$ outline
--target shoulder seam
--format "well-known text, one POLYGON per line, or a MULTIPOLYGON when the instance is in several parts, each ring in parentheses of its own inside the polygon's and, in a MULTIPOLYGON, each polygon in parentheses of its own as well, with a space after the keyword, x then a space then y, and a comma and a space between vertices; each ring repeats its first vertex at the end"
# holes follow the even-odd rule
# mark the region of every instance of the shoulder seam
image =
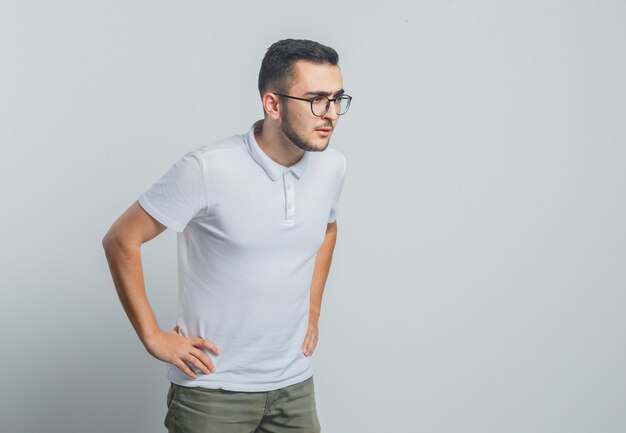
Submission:
POLYGON ((206 176, 204 163, 200 157, 193 152, 189 155, 197 161, 200 167, 201 174, 201 178, 203 194, 206 206, 205 206, 207 210, 210 207, 211 203, 208 196, 208 186, 206 176))

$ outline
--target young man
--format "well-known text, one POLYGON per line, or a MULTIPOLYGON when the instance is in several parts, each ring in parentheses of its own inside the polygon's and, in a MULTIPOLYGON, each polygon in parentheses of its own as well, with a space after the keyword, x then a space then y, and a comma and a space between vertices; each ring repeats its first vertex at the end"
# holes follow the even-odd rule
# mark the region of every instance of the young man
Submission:
POLYGON ((152 356, 168 364, 168 378, 171 382, 165 424, 170 432, 189 433, 319 432, 310 359, 318 342, 318 324, 323 290, 328 275, 337 233, 336 212, 346 170, 345 157, 327 145, 340 116, 348 110, 351 98, 345 94, 336 51, 314 41, 289 39, 277 42, 269 48, 260 67, 259 86, 265 116, 247 132, 202 147, 185 155, 112 225, 102 241, 118 296, 139 338, 152 356), (169 333, 160 329, 146 298, 139 247, 168 228, 178 231, 179 311, 176 326, 169 333))

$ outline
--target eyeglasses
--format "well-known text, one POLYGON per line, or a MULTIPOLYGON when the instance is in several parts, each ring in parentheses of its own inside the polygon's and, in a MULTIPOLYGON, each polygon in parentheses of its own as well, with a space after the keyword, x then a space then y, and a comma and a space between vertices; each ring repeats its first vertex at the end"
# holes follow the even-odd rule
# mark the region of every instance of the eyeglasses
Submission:
POLYGON ((278 96, 309 102, 311 107, 311 111, 315 116, 320 117, 326 114, 330 106, 330 102, 334 102, 337 115, 343 115, 348 111, 352 98, 350 95, 343 94, 331 99, 325 96, 317 96, 310 98, 302 98, 278 93, 274 93, 278 96))

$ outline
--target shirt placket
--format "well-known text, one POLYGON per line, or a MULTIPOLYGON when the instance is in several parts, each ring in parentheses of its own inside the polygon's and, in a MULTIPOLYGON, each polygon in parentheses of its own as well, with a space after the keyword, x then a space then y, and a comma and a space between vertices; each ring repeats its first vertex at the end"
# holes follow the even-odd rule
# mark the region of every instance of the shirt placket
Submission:
POLYGON ((283 174, 283 180, 285 199, 285 213, 284 224, 294 224, 295 208, 295 187, 294 178, 290 171, 286 170, 283 174))

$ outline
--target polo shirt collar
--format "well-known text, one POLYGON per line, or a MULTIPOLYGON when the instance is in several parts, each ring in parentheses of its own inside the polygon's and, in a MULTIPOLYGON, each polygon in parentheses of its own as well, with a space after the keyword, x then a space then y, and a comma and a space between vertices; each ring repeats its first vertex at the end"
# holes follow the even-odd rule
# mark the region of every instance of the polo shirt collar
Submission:
POLYGON ((250 130, 244 137, 248 150, 254 159, 264 170, 271 179, 275 181, 281 177, 285 171, 291 171, 299 180, 302 176, 310 159, 310 151, 305 151, 301 159, 295 164, 289 167, 282 166, 273 160, 261 149, 256 140, 254 134, 257 131, 261 129, 263 120, 259 120, 253 124, 250 130))

